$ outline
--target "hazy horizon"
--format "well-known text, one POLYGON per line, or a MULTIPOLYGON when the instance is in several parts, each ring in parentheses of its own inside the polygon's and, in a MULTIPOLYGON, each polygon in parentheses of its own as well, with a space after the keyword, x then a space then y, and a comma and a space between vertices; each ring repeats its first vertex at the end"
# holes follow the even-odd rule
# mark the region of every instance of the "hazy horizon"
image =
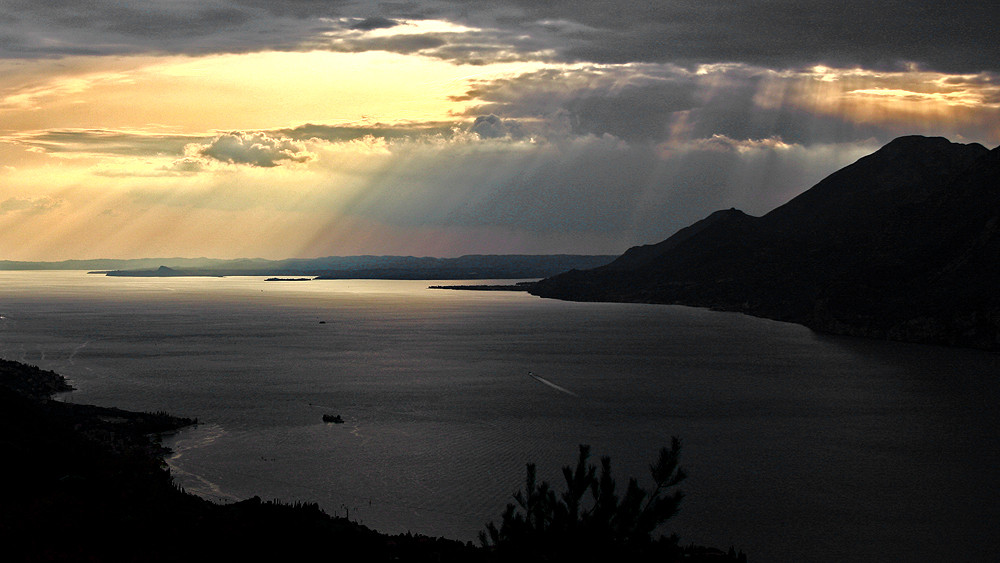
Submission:
POLYGON ((271 264, 289 262, 317 262, 325 260, 348 260, 358 258, 370 258, 393 259, 400 258, 422 260, 453 260, 463 258, 479 256, 523 256, 544 257, 575 256, 601 256, 616 257, 621 254, 575 254, 554 253, 550 254, 467 254, 452 256, 379 255, 336 255, 303 257, 299 256, 278 258, 248 257, 223 258, 200 256, 145 256, 134 258, 73 258, 55 261, 39 260, 33 260, 27 261, 0 259, 0 264, 64 264, 69 263, 128 262, 154 262, 161 261, 166 265, 176 262, 190 263, 194 264, 203 263, 207 264, 258 263, 271 264))

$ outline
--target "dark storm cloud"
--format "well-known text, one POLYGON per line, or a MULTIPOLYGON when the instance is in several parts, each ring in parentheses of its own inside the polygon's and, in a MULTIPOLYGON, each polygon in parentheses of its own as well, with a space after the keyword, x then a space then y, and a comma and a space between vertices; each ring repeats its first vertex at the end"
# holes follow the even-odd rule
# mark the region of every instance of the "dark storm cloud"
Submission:
POLYGON ((267 49, 291 49, 300 46, 302 37, 320 33, 327 28, 320 19, 304 21, 275 15, 259 8, 225 0, 184 0, 169 2, 126 2, 107 0, 57 0, 42 2, 30 0, 11 0, 0 5, 0 25, 11 27, 3 32, 7 40, 0 43, 0 58, 156 53, 202 54, 220 52, 243 52, 267 49))
POLYGON ((345 6, 353 6, 364 5, 364 2, 357 2, 349 0, 230 0, 230 4, 255 10, 278 17, 290 17, 301 19, 320 17, 337 17, 343 15, 342 11, 345 6))
POLYGON ((504 138, 519 139, 524 137, 524 132, 520 123, 515 120, 508 119, 504 120, 493 114, 477 116, 473 123, 469 128, 469 132, 474 133, 482 139, 491 139, 504 138))
POLYGON ((382 17, 371 17, 350 25, 351 29, 369 31, 376 29, 385 29, 394 27, 400 24, 397 21, 382 17))
POLYGON ((917 61, 937 70, 972 72, 998 69, 1000 45, 991 40, 1000 24, 1000 11, 988 2, 960 0, 887 1, 849 0, 838 2, 789 0, 767 0, 737 3, 731 0, 683 0, 667 2, 617 2, 613 0, 558 0, 550 2, 512 0, 531 21, 565 17, 589 27, 590 31, 573 34, 580 40, 562 53, 569 59, 611 63, 680 61, 685 62, 748 62, 776 68, 820 62, 833 65, 889 68, 902 61, 917 61))
POLYGON ((148 3, 101 0, 11 0, 0 6, 1 56, 12 57, 89 53, 177 52, 181 53, 240 52, 253 50, 318 48, 331 33, 330 49, 384 49, 405 52, 415 44, 387 44, 350 35, 388 29, 407 20, 439 19, 470 26, 469 34, 438 35, 431 55, 463 61, 520 60, 533 57, 553 61, 587 61, 604 63, 671 62, 688 65, 710 62, 744 62, 776 69, 815 64, 889 69, 913 61, 926 68, 948 72, 1000 71, 1000 44, 992 39, 1000 25, 1000 11, 989 2, 960 0, 888 1, 845 0, 841 2, 778 0, 735 2, 728 0, 682 0, 667 2, 596 0, 417 1, 387 2, 304 0, 209 0, 148 3))
POLYGON ((133 3, 115 2, 96 0, 57 0, 42 2, 15 0, 7 3, 9 13, 20 23, 32 28, 37 24, 48 24, 52 26, 49 30, 41 29, 38 34, 58 41, 59 30, 89 30, 119 33, 123 35, 146 37, 207 35, 246 23, 253 16, 247 10, 220 2, 133 3))
POLYGON ((993 142, 1000 109, 986 101, 1000 96, 996 74, 963 75, 947 81, 937 74, 915 76, 911 73, 866 73, 861 77, 841 77, 835 81, 809 70, 777 73, 769 69, 741 64, 702 67, 696 72, 672 65, 643 64, 614 67, 596 66, 569 70, 546 69, 513 77, 475 83, 465 94, 452 99, 475 102, 465 114, 470 118, 486 114, 525 120, 547 119, 553 130, 532 132, 548 137, 553 132, 577 135, 613 135, 631 143, 703 139, 717 134, 736 139, 782 138, 785 142, 804 144, 876 140, 886 142, 902 134, 926 134, 993 142), (894 100, 909 100, 917 107, 927 95, 955 96, 972 90, 986 103, 963 107, 949 106, 949 114, 909 116, 901 109, 897 120, 881 107, 880 119, 852 114, 850 104, 865 102, 865 95, 851 91, 862 88, 877 92, 894 91, 894 100))

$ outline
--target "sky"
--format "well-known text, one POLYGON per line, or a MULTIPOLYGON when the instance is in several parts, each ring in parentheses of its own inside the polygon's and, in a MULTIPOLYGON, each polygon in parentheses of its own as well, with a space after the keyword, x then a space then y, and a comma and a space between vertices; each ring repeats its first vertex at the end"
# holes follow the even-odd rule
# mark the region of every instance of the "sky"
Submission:
POLYGON ((378 2, 327 0, 47 0, 0 0, 0 259, 25 260, 162 257, 277 258, 364 254, 436 256, 521 253, 619 254, 633 245, 655 243, 715 210, 733 207, 760 216, 899 135, 920 134, 994 147, 1000 144, 1000 12, 988 2, 940 1, 678 0, 645 1, 429 0, 378 2))

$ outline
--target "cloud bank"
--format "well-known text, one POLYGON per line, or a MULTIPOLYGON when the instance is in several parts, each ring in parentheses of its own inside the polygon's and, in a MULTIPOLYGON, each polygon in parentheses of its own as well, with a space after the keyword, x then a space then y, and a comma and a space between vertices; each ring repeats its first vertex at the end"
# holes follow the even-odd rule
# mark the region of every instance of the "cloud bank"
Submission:
POLYGON ((397 3, 315 0, 268 2, 253 0, 211 0, 150 3, 86 0, 57 2, 10 0, 0 8, 3 25, 0 57, 40 57, 164 52, 194 54, 310 49, 385 50, 466 61, 537 60, 610 64, 675 62, 686 66, 719 62, 742 62, 779 69, 820 63, 830 66, 893 69, 911 61, 929 70, 967 73, 1000 71, 1000 47, 989 39, 1000 26, 998 10, 987 2, 931 0, 874 4, 860 0, 838 2, 771 0, 750 3, 713 0, 694 2, 611 2, 607 0, 548 1, 511 0, 454 2, 430 0, 397 3), (415 32, 407 27, 431 21, 451 22, 452 26, 415 32))

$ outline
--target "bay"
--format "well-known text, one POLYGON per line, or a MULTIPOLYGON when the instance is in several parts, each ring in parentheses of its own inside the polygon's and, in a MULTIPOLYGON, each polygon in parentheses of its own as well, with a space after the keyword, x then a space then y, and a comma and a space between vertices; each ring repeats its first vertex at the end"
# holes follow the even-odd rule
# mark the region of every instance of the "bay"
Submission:
POLYGON ((177 482, 187 490, 224 503, 253 496, 310 501, 385 532, 412 532, 471 540, 487 521, 496 519, 523 479, 525 462, 535 461, 544 477, 558 483, 560 466, 574 462, 578 443, 590 444, 595 456, 609 455, 622 488, 631 474, 644 481, 657 450, 676 435, 684 441, 683 464, 689 473, 681 513, 666 526, 684 542, 742 548, 755 561, 989 561, 1000 549, 1000 410, 998 356, 981 352, 823 336, 796 325, 686 307, 633 304, 573 303, 539 299, 523 293, 430 290, 428 281, 329 280, 304 282, 265 282, 263 278, 111 278, 78 272, 0 272, 0 357, 26 362, 67 375, 77 388, 63 400, 198 417, 203 424, 172 437, 170 466, 177 482), (343 415, 343 425, 322 423, 324 413, 343 415))

